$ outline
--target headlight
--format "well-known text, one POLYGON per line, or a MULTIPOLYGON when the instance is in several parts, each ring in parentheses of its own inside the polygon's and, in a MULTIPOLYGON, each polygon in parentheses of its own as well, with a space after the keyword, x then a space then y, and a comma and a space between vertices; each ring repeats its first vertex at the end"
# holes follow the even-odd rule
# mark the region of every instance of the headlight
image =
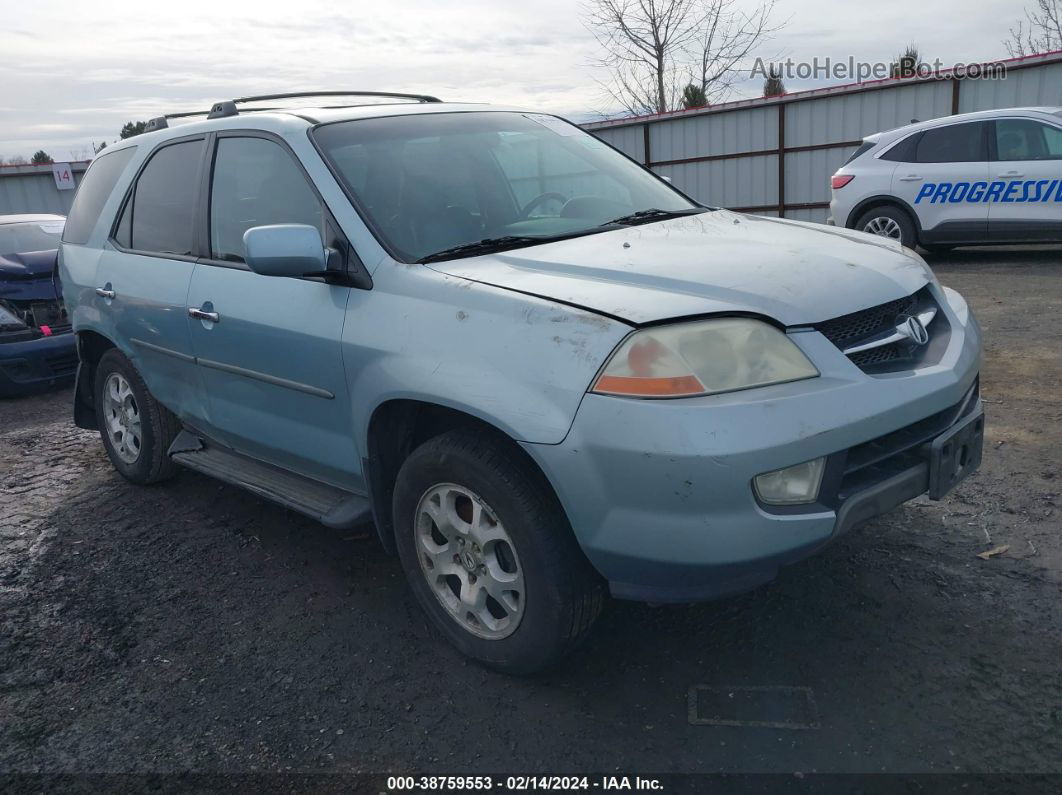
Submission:
POLYGON ((720 393, 816 377, 820 373, 785 334, 764 322, 746 318, 722 318, 648 329, 632 333, 613 353, 591 390, 595 393, 645 398, 679 397, 720 393))
POLYGON ((20 318, 10 311, 0 305, 0 331, 8 332, 13 331, 20 331, 24 330, 28 327, 20 318))

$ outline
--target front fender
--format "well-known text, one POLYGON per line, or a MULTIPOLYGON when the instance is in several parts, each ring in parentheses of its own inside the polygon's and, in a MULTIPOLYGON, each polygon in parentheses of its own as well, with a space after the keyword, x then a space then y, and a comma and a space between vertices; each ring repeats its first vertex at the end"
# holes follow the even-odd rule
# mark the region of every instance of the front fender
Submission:
POLYGON ((557 444, 565 438, 584 394, 603 363, 631 328, 626 324, 584 310, 439 273, 419 265, 389 264, 380 268, 374 290, 352 295, 343 336, 344 358, 360 449, 364 450, 372 413, 383 403, 396 399, 421 400, 461 411, 493 425, 517 441, 557 444))

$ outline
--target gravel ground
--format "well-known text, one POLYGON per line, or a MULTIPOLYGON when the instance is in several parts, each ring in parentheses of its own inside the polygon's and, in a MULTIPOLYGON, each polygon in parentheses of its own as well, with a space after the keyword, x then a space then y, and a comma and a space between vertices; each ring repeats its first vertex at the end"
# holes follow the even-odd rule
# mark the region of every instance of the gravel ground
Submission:
POLYGON ((336 533, 189 471, 163 487, 139 488, 122 481, 109 465, 97 437, 70 424, 70 391, 0 402, 0 771, 45 772, 591 772, 813 771, 824 772, 1062 772, 1062 514, 1060 510, 1062 426, 1062 251, 1017 251, 962 251, 934 258, 941 280, 965 293, 985 329, 987 345, 982 387, 989 417, 983 469, 943 502, 917 501, 850 534, 821 555, 784 571, 777 581, 748 595, 711 604, 661 608, 614 602, 585 646, 560 669, 531 679, 510 679, 469 664, 433 635, 406 588, 397 561, 385 555, 369 533, 336 533), (788 729, 691 725, 686 696, 694 685, 809 687, 817 710, 817 727, 788 729), (976 555, 1001 544, 1010 550, 986 561, 976 555))

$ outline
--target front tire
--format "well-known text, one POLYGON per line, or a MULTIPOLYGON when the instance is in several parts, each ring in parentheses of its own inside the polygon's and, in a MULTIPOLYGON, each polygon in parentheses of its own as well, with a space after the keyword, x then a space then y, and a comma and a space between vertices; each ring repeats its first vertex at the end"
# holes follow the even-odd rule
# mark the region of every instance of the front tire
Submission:
POLYGON ((464 654, 492 668, 509 673, 533 673, 558 661, 584 638, 604 605, 604 583, 585 559, 556 496, 539 471, 507 440, 459 429, 434 438, 417 448, 404 462, 397 477, 393 503, 397 545, 402 564, 416 598, 437 629, 464 654))
POLYGON ((899 241, 905 247, 913 248, 917 242, 915 225, 907 212, 895 206, 889 205, 884 205, 870 209, 861 216, 856 225, 857 230, 899 241))
POLYGON ((167 455, 167 450, 179 431, 179 423, 176 417, 153 398, 132 362, 119 349, 110 349, 102 356, 96 367, 95 386, 95 405, 98 425, 106 452, 116 470, 129 481, 143 485, 165 480, 175 475, 176 467, 167 455))

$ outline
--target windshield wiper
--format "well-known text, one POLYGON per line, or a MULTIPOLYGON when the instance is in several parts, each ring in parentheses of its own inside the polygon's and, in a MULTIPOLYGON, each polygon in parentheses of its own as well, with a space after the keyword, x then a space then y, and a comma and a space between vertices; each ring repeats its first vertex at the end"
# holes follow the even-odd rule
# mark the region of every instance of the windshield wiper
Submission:
POLYGON ((706 212, 706 208, 697 207, 683 210, 668 211, 654 208, 642 210, 605 222, 602 226, 617 225, 634 225, 706 212))
POLYGON ((479 241, 457 245, 421 257, 417 262, 422 264, 436 261, 498 252, 515 248, 559 240, 574 235, 542 236, 519 236, 510 235, 493 238, 487 238, 479 241))

